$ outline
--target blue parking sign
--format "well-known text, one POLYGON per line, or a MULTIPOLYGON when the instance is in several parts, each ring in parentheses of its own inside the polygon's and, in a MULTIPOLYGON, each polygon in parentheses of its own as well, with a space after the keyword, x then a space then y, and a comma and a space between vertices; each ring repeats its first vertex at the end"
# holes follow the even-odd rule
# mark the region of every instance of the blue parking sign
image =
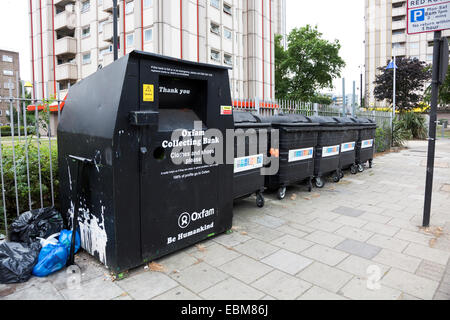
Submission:
POLYGON ((420 22, 425 21, 425 9, 418 9, 416 10, 412 10, 410 11, 411 17, 410 15, 411 22, 420 22))

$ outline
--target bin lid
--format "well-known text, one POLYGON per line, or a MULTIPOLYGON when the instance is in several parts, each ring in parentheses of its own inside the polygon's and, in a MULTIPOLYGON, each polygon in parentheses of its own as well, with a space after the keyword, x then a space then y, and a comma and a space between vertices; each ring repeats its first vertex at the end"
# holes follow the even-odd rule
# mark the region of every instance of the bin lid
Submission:
POLYGON ((233 116, 235 127, 239 128, 248 127, 269 127, 271 123, 265 122, 260 122, 251 112, 239 111, 235 111, 234 113, 233 111, 233 116))
POLYGON ((359 123, 355 121, 354 120, 354 119, 347 117, 332 117, 341 124, 345 126, 359 126, 359 123))
POLYGON ((352 118, 354 117, 350 118, 357 123, 357 124, 365 126, 376 126, 376 122, 368 118, 358 118, 360 117, 352 118))
POLYGON ((260 120, 258 121, 271 123, 272 125, 285 126, 293 127, 310 126, 315 126, 319 125, 317 123, 313 123, 306 118, 305 116, 297 114, 279 114, 281 115, 262 117, 264 116, 255 116, 260 120))
POLYGON ((338 122, 335 118, 328 116, 310 116, 306 118, 308 118, 310 122, 319 124, 322 126, 342 126, 342 123, 338 122))

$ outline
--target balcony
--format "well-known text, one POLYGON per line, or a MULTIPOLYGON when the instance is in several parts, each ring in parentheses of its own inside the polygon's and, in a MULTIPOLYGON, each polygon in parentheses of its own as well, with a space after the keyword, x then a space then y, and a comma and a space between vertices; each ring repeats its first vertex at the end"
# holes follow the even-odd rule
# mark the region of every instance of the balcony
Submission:
POLYGON ((392 35, 392 43, 402 43, 406 42, 406 33, 402 33, 404 34, 400 34, 392 35))
POLYGON ((103 0, 102 8, 104 10, 102 11, 111 12, 113 11, 113 1, 111 0, 103 0))
POLYGON ((59 81, 73 80, 77 80, 78 77, 77 72, 77 65, 74 63, 64 63, 66 64, 57 65, 56 68, 56 80, 59 81))
POLYGON ((392 4, 401 3, 406 3, 406 1, 404 0, 392 0, 392 4))
POLYGON ((398 48, 393 48, 392 51, 392 55, 397 56, 405 56, 406 54, 406 48, 404 47, 400 47, 398 48))
POLYGON ((60 56, 68 57, 72 57, 76 55, 77 51, 77 42, 75 38, 71 37, 63 37, 65 38, 58 39, 55 44, 55 55, 60 56))
POLYGON ((393 8, 392 11, 392 17, 402 16, 406 16, 407 12, 406 6, 402 6, 404 7, 393 8))
POLYGON ((55 16, 55 24, 54 22, 55 31, 74 30, 76 26, 76 15, 73 11, 65 10, 55 16))
POLYGON ((75 4, 76 1, 74 0, 54 0, 54 3, 52 3, 56 6, 60 6, 63 7, 67 5, 68 4, 75 4))
POLYGON ((105 41, 112 42, 113 36, 113 22, 107 21, 103 26, 102 38, 104 42, 105 41))
POLYGON ((406 29, 406 20, 404 19, 405 20, 393 21, 392 24, 392 30, 405 29, 406 29))

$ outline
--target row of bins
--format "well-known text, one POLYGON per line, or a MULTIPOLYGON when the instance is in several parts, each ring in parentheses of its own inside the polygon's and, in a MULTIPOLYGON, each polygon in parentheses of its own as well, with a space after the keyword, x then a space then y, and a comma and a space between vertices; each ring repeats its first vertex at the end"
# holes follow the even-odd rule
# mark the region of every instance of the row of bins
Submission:
POLYGON ((280 115, 268 117, 264 117, 245 112, 234 112, 235 129, 244 129, 236 131, 235 146, 235 157, 234 190, 234 198, 238 199, 256 193, 256 202, 259 207, 264 206, 264 198, 261 192, 266 188, 272 191, 277 190, 277 197, 281 200, 286 197, 286 187, 306 181, 310 192, 314 183, 317 188, 323 188, 325 184, 325 178, 330 176, 334 182, 339 182, 343 177, 343 171, 349 168, 352 174, 364 171, 364 163, 369 162, 369 168, 372 165, 376 124, 369 119, 348 117, 330 117, 294 115, 280 115), (276 174, 262 176, 261 171, 268 156, 274 156, 274 149, 279 159, 279 168, 276 174), (272 129, 278 130, 279 138, 278 146, 271 145, 270 134, 266 145, 259 143, 258 139, 261 128, 268 131, 272 129), (237 153, 239 147, 241 152, 237 153), (254 146, 251 151, 250 146, 254 146))

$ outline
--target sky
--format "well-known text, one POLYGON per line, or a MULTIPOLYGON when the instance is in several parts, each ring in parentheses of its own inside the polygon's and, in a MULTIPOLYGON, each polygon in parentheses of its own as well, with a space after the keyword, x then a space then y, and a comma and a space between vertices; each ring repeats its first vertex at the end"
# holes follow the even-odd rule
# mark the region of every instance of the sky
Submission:
MULTIPOLYGON (((360 70, 359 66, 364 65, 364 0, 347 0, 343 1, 329 0, 287 0, 287 27, 288 31, 296 27, 301 27, 307 24, 317 25, 324 38, 331 41, 338 39, 342 46, 340 54, 347 64, 341 75, 346 78, 346 93, 352 93, 352 82, 356 81, 357 88, 359 88, 360 70)), ((27 80, 31 79, 30 46, 30 37, 28 13, 28 0, 0 0, 0 44, 0 48, 20 52, 20 58, 21 78, 27 80)), ((334 92, 338 94, 342 93, 342 79, 336 79, 334 92)))

